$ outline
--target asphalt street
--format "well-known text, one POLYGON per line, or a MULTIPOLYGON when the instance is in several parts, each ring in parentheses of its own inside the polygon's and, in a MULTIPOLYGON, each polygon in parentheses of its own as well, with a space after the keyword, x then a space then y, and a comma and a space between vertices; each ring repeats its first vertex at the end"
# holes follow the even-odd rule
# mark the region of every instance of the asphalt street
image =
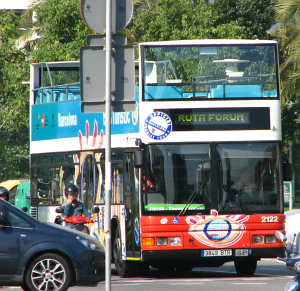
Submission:
MULTIPOLYGON (((115 274, 114 269, 112 274, 111 289, 113 291, 155 291, 159 290, 168 291, 182 291, 187 289, 188 291, 211 290, 234 291, 247 291, 252 290, 261 291, 282 291, 287 282, 291 280, 294 273, 286 268, 285 264, 276 260, 261 260, 258 264, 257 270, 255 275, 250 277, 237 277, 234 267, 232 263, 228 263, 221 267, 217 268, 194 268, 192 272, 177 274, 162 274, 153 269, 148 273, 140 277, 128 278, 121 278, 115 274)), ((74 287, 68 289, 71 291, 93 291, 100 290, 105 291, 105 282, 100 282, 97 287, 74 287)), ((15 291, 22 289, 18 287, 4 287, 0 290, 6 290, 15 291)))

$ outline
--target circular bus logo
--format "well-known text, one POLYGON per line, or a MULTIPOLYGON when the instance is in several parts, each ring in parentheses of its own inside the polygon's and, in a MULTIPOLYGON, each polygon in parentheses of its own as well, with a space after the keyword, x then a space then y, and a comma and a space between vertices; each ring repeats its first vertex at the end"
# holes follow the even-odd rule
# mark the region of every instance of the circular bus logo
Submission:
POLYGON ((156 140, 160 140, 165 138, 169 135, 172 130, 172 122, 169 116, 166 114, 162 112, 157 111, 152 113, 146 118, 144 126, 144 129, 147 135, 151 138, 156 140))
POLYGON ((221 241, 226 239, 230 234, 232 230, 231 224, 230 224, 228 220, 220 219, 216 219, 208 222, 204 227, 204 233, 209 240, 214 241, 221 241))

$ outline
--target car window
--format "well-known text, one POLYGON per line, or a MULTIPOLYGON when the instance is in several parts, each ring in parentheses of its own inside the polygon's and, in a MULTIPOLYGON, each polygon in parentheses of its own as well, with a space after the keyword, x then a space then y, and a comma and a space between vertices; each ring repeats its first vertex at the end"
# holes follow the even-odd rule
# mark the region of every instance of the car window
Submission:
POLYGON ((32 228, 32 225, 29 223, 23 218, 9 209, 0 205, 1 214, 2 218, 2 222, 4 223, 6 227, 27 228, 32 228))
POLYGON ((8 218, 7 216, 8 225, 12 227, 27 228, 32 228, 31 224, 30 224, 25 220, 21 217, 14 213, 8 210, 8 218))

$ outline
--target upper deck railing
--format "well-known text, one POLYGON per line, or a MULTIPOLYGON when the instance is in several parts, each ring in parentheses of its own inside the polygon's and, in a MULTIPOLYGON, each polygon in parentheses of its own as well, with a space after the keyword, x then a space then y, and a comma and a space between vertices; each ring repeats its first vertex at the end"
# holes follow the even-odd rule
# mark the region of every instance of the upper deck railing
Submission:
POLYGON ((55 103, 62 102, 79 100, 81 99, 80 92, 80 84, 78 83, 72 83, 74 84, 69 84, 52 86, 42 87, 34 89, 34 104, 42 104, 55 103))

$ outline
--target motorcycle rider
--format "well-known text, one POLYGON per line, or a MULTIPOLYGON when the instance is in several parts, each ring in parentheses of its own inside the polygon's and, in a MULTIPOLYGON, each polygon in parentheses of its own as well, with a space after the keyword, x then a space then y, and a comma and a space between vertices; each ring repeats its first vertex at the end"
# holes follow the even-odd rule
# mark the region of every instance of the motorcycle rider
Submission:
POLYGON ((84 206, 83 203, 78 200, 78 197, 79 191, 77 186, 71 183, 65 187, 65 195, 67 202, 61 207, 63 211, 63 216, 65 217, 76 216, 80 216, 85 215, 83 216, 88 216, 87 211, 84 206))
POLYGON ((9 201, 9 191, 7 190, 8 189, 2 186, 0 186, 0 199, 2 199, 8 201, 9 201))

